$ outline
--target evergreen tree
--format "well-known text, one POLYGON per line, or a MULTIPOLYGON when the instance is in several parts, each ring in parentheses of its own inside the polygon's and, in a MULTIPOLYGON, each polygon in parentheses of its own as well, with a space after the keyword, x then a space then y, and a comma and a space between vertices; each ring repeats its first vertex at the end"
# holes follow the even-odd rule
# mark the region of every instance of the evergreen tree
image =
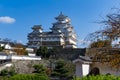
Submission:
POLYGON ((44 68, 44 66, 40 64, 37 64, 33 66, 34 70, 34 74, 35 73, 45 74, 46 70, 47 70, 45 66, 44 68))
POLYGON ((65 67, 66 63, 62 60, 60 60, 56 62, 56 65, 54 70, 51 75, 51 76, 55 76, 61 78, 59 79, 64 78, 68 76, 68 72, 69 72, 67 68, 65 67))
POLYGON ((37 50, 36 55, 38 56, 42 56, 43 58, 47 58, 46 57, 48 54, 48 48, 46 47, 41 47, 37 50))

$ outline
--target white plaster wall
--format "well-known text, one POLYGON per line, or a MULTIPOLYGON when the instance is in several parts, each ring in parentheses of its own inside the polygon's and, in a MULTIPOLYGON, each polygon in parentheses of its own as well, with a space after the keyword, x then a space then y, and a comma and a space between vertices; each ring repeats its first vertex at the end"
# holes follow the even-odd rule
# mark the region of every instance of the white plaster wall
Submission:
POLYGON ((11 46, 8 44, 6 44, 5 47, 5 49, 11 49, 11 46))
POLYGON ((14 60, 41 60, 41 57, 36 57, 32 56, 34 57, 25 56, 21 56, 13 55, 11 59, 14 60))
POLYGON ((27 51, 30 52, 34 52, 34 49, 30 48, 26 48, 27 51))
POLYGON ((0 55, 0 59, 3 60, 7 59, 18 60, 41 60, 41 57, 31 56, 22 56, 14 55, 10 56, 6 55, 0 55))
POLYGON ((32 53, 31 53, 28 53, 28 56, 36 56, 35 52, 34 54, 32 53))
POLYGON ((0 60, 4 60, 8 58, 7 57, 6 55, 0 55, 0 60))
POLYGON ((4 66, 9 67, 13 66, 13 64, 12 63, 8 63, 4 66))
POLYGON ((82 64, 82 70, 83 76, 86 76, 89 72, 90 68, 89 64, 82 64))

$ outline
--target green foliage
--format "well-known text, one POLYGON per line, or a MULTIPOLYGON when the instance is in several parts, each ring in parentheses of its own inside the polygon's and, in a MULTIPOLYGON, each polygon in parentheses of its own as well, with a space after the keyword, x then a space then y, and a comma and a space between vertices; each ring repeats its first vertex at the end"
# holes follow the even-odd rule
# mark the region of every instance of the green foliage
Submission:
POLYGON ((28 55, 28 51, 25 51, 24 54, 27 55, 28 55))
POLYGON ((4 47, 0 46, 0 52, 4 50, 4 47))
POLYGON ((56 54, 59 52, 58 48, 51 48, 53 49, 49 49, 48 52, 49 53, 48 57, 55 58, 56 58, 56 54))
POLYGON ((53 59, 54 58, 55 60, 56 56, 56 55, 59 51, 59 49, 57 48, 48 49, 48 48, 44 46, 42 47, 41 47, 37 50, 36 55, 38 56, 42 56, 44 58, 48 58, 46 59, 51 58, 53 59))
POLYGON ((3 76, 12 76, 16 74, 15 70, 13 69, 15 68, 11 68, 10 70, 5 69, 1 71, 0 75, 3 76))
POLYGON ((108 75, 99 75, 95 76, 87 76, 82 78, 76 77, 74 76, 72 80, 120 80, 120 76, 116 76, 108 75))
POLYGON ((32 74, 18 74, 16 75, 11 77, 7 80, 51 80, 47 77, 49 76, 44 75, 32 74))
POLYGON ((17 74, 14 68, 12 67, 8 72, 9 75, 12 76, 13 76, 17 74))
POLYGON ((0 76, 0 80, 8 80, 8 77, 4 76, 0 76))
POLYGON ((1 72, 2 76, 1 74, 0 80, 51 80, 49 78, 45 73, 46 69, 43 65, 39 64, 38 65, 34 65, 35 70, 35 74, 16 74, 14 70, 15 69, 6 70, 6 69, 1 72))
POLYGON ((72 79, 73 74, 74 76, 75 68, 75 64, 73 62, 69 61, 67 61, 65 65, 65 68, 69 71, 67 73, 67 77, 69 77, 70 78, 71 77, 72 79))
POLYGON ((46 47, 41 47, 37 50, 36 55, 38 56, 42 56, 43 58, 47 58, 46 57, 48 53, 48 48, 46 47))
POLYGON ((45 74, 46 70, 47 70, 45 66, 44 68, 44 66, 40 64, 37 64, 32 67, 35 69, 34 73, 36 73, 45 74))
POLYGON ((69 70, 65 67, 66 63, 62 60, 60 60, 56 62, 56 65, 54 70, 51 75, 52 76, 56 76, 61 78, 62 77, 67 77, 68 75, 69 70))
POLYGON ((3 69, 5 70, 2 70, 0 74, 1 76, 5 76, 9 74, 7 73, 9 73, 7 69, 3 69))

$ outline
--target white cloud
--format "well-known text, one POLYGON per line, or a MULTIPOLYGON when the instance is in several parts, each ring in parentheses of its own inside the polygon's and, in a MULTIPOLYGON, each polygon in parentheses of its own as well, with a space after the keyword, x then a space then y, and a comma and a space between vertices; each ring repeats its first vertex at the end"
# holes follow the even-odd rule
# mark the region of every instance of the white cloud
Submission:
POLYGON ((14 23, 16 20, 15 19, 8 16, 1 16, 0 19, 0 23, 14 23))

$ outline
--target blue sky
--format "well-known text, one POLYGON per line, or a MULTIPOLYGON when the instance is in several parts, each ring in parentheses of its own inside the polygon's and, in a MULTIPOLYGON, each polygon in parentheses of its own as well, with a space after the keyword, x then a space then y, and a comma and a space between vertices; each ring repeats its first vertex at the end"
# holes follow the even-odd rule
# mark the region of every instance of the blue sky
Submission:
POLYGON ((61 11, 62 11, 64 15, 66 15, 70 18, 72 22, 71 22, 74 27, 74 29, 76 32, 78 36, 79 46, 80 48, 80 43, 88 34, 97 30, 101 28, 102 25, 93 22, 97 21, 102 20, 102 17, 105 18, 105 15, 110 14, 112 11, 111 7, 112 8, 117 7, 115 8, 119 7, 120 3, 120 1, 118 0, 0 0, 0 38, 8 38, 12 40, 15 40, 20 41, 25 44, 27 43, 27 34, 31 32, 32 31, 31 28, 33 25, 40 24, 43 26, 44 31, 48 31, 52 26, 52 22, 53 23, 57 21, 53 18, 57 16, 58 16, 61 11))

